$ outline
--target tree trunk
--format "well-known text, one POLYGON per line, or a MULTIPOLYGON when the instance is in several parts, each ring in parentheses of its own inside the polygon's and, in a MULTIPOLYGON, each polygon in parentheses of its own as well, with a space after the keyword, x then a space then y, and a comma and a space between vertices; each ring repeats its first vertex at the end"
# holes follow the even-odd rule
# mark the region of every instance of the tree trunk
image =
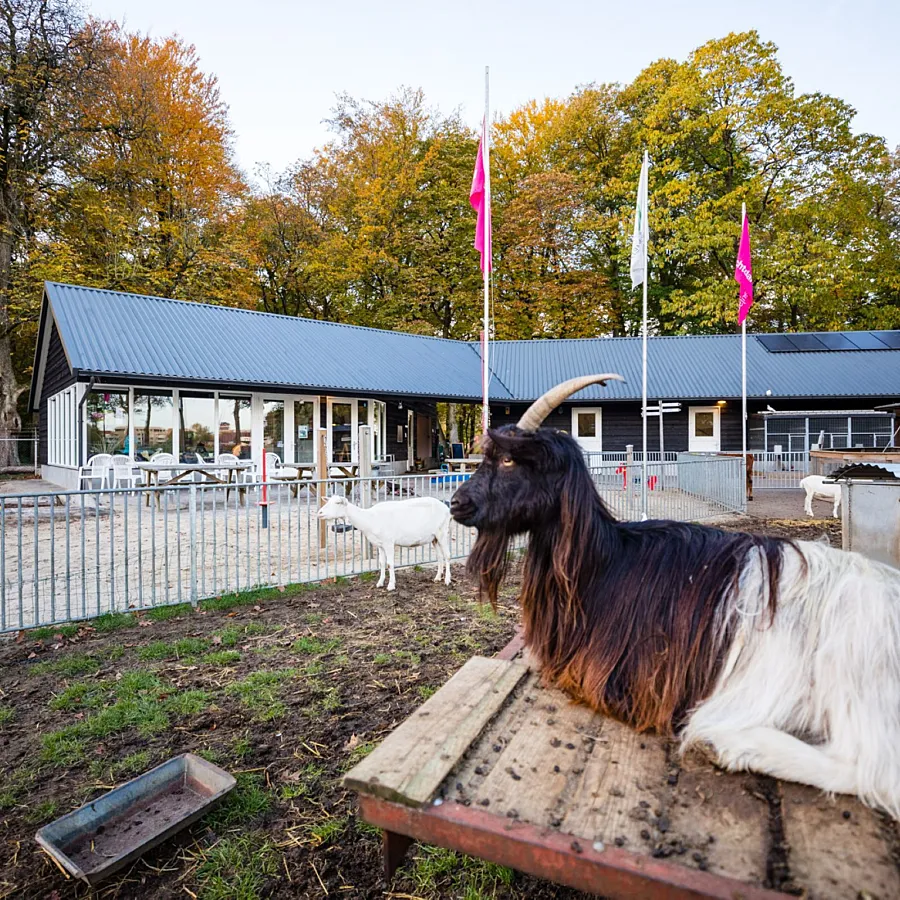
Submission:
POLYGON ((457 404, 453 403, 448 403, 447 414, 449 440, 451 444, 455 443, 459 443, 459 434, 457 414, 457 404))
MULTIPOLYGON (((10 222, 1 222, 0 227, 0 438, 9 438, 18 433, 22 426, 17 407, 18 398, 22 391, 19 387, 13 365, 9 329, 9 318, 8 307, 10 295, 12 268, 12 231, 10 222)), ((17 442, 11 440, 0 440, 0 467, 19 466, 17 442)))

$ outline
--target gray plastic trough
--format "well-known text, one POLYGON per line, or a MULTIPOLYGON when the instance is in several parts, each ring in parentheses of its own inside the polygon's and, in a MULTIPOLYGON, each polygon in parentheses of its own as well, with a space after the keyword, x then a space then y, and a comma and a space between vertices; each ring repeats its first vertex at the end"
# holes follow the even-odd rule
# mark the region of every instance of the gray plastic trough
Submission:
POLYGON ((185 753, 164 763, 41 828, 36 835, 37 842, 70 873, 92 885, 110 875, 208 812, 235 786, 235 779, 222 769, 191 753, 185 753))

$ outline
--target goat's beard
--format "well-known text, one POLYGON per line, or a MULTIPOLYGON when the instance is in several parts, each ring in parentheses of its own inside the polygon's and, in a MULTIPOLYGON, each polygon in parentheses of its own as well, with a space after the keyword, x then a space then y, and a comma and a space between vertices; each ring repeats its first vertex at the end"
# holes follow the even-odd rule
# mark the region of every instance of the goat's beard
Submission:
POLYGON ((499 588, 507 572, 509 543, 511 536, 505 530, 491 531, 483 531, 479 530, 477 540, 468 558, 467 571, 470 576, 477 576, 479 580, 479 597, 482 602, 487 598, 495 612, 497 609, 497 599, 499 588))

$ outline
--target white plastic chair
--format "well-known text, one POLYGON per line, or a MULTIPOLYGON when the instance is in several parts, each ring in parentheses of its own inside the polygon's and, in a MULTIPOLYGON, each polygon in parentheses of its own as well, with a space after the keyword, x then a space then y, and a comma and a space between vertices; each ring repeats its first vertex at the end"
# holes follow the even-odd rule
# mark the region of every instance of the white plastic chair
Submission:
MULTIPOLYGON (((174 454, 160 451, 150 458, 150 463, 161 465, 177 465, 178 461, 174 454)), ((168 482, 177 473, 171 470, 157 472, 156 484, 163 484, 168 482)))
POLYGON ((111 481, 111 476, 110 469, 113 463, 113 457, 109 454, 97 454, 88 459, 87 463, 79 468, 79 486, 87 479, 89 488, 93 487, 94 480, 99 480, 100 484, 100 489, 106 488, 107 480, 111 481))
POLYGON ((144 482, 141 473, 134 471, 134 464, 130 457, 123 455, 114 455, 112 458, 112 467, 111 476, 112 486, 117 488, 124 485, 131 487, 135 487, 144 482))

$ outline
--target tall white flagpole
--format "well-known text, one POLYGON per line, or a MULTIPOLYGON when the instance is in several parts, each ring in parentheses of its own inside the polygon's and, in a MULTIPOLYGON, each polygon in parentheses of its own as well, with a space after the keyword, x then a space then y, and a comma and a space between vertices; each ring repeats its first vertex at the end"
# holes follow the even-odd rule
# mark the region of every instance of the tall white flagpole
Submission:
MULTIPOLYGON (((642 410, 643 414, 642 479, 641 505, 642 513, 642 520, 648 520, 647 469, 648 418, 647 414, 648 398, 647 351, 648 347, 648 281, 649 277, 648 262, 648 237, 649 229, 647 223, 649 211, 647 208, 644 212, 645 217, 644 232, 645 236, 644 247, 643 311, 642 320, 642 410)), ((643 164, 648 171, 648 153, 645 148, 643 164)), ((646 192, 649 201, 649 185, 646 192)), ((660 418, 663 410, 660 406, 660 418)))
MULTIPOLYGON (((742 375, 742 456, 744 460, 744 465, 746 470, 747 458, 747 379, 746 356, 746 316, 741 325, 742 375)), ((742 203, 742 218, 741 222, 742 232, 746 218, 746 204, 742 203)))
POLYGON ((489 97, 489 67, 485 66, 485 110, 483 124, 483 157, 485 176, 485 252, 486 256, 483 277, 484 304, 483 315, 484 343, 483 370, 483 433, 486 434, 490 423, 489 398, 489 383, 490 299, 490 278, 492 247, 492 239, 490 173, 490 120, 489 97))

